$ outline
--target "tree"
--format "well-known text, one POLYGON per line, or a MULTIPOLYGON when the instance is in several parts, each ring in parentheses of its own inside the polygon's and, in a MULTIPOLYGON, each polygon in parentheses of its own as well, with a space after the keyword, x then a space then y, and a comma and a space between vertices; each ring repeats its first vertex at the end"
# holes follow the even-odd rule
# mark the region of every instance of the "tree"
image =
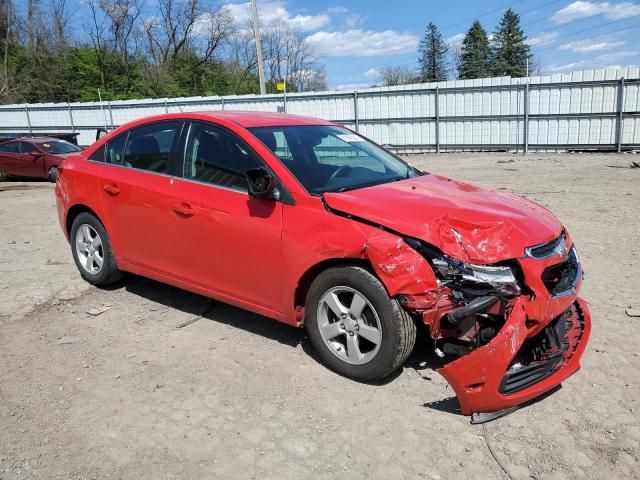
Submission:
POLYGON ((420 43, 419 52, 420 80, 424 82, 445 81, 448 77, 449 71, 449 67, 447 59, 448 47, 437 27, 434 23, 430 22, 427 26, 425 36, 420 43))
POLYGON ((468 31, 464 38, 460 52, 458 68, 458 79, 468 79, 483 78, 491 76, 492 72, 491 61, 491 51, 488 37, 480 22, 476 20, 468 31))
POLYGON ((498 28, 494 33, 492 41, 492 53, 493 75, 498 76, 503 76, 522 77, 527 75, 527 62, 532 59, 529 46, 526 42, 526 37, 520 25, 520 16, 511 9, 508 9, 504 14, 498 28))
POLYGON ((2 56, 2 69, 0 72, 0 103, 9 93, 10 88, 9 81, 9 49, 11 41, 12 32, 11 31, 13 12, 11 0, 0 0, 0 53, 2 56))
MULTIPOLYGON (((88 101, 96 101, 99 88, 104 100, 113 100, 155 97, 201 96, 258 93, 258 84, 254 38, 244 25, 236 25, 227 7, 212 8, 210 0, 154 0, 151 5, 143 0, 81 0, 86 9, 83 36, 74 36, 72 16, 76 8, 67 0, 21 0, 25 7, 16 11, 14 0, 0 0, 0 103, 88 101)), ((263 38, 269 64, 273 91, 276 83, 286 78, 288 91, 324 90, 327 83, 323 65, 319 62, 312 46, 301 33, 283 24, 263 38)))
POLYGON ((419 74, 413 69, 402 66, 386 66, 388 67, 381 68, 376 75, 377 84, 381 86, 390 86, 403 85, 420 82, 419 74))

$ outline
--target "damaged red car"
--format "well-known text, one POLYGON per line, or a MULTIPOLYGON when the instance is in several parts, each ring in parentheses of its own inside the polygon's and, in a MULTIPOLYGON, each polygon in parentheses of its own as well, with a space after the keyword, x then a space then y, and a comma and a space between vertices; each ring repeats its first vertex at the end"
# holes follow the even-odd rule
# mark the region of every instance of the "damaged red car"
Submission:
POLYGON ((323 120, 274 113, 216 112, 169 114, 142 119, 117 128, 83 152, 65 159, 56 187, 59 217, 81 275, 92 284, 105 285, 128 271, 196 292, 308 330, 311 342, 326 365, 344 376, 363 381, 381 380, 402 366, 414 347, 418 327, 426 329, 442 365, 439 371, 455 390, 463 414, 486 414, 516 406, 549 392, 577 370, 590 333, 590 313, 586 302, 578 296, 583 274, 577 251, 566 228, 545 208, 518 195, 490 190, 420 171, 353 131, 323 120))

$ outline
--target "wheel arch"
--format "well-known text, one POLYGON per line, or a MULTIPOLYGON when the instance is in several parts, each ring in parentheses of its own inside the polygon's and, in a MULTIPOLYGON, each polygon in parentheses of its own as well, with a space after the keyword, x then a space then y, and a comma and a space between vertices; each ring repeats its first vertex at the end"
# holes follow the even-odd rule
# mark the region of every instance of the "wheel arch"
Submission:
POLYGON ((104 223, 98 214, 93 209, 88 206, 84 204, 76 204, 71 207, 68 210, 65 221, 65 225, 67 236, 70 236, 72 226, 75 218, 82 213, 88 213, 92 215, 106 228, 104 223))
POLYGON ((329 258, 321 261, 311 266, 305 271, 297 282, 294 297, 294 308, 298 310, 305 307, 306 297, 312 282, 318 275, 327 269, 344 266, 359 266, 364 268, 372 274, 377 277, 369 260, 361 258, 329 258))

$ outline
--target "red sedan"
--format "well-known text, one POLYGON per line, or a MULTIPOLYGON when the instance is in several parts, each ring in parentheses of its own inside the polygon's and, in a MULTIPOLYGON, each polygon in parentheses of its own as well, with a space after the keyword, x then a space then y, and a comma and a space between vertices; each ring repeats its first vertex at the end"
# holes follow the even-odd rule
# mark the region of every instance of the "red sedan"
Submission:
POLYGON ((56 181, 58 174, 58 167, 68 154, 80 152, 80 148, 64 140, 46 137, 26 137, 0 143, 0 182, 10 177, 21 178, 32 178, 47 179, 52 182, 56 181))
POLYGON ((548 210, 520 196, 485 189, 418 170, 355 132, 322 120, 281 114, 242 112, 170 114, 142 119, 118 128, 80 154, 66 158, 56 188, 59 217, 81 275, 91 284, 104 285, 128 271, 208 296, 308 330, 311 342, 327 366, 350 378, 371 382, 388 376, 405 362, 414 347, 417 326, 424 326, 442 363, 439 372, 452 384, 464 414, 475 414, 479 421, 545 393, 576 372, 591 329, 588 304, 577 295, 582 281, 582 268, 569 233, 548 210))

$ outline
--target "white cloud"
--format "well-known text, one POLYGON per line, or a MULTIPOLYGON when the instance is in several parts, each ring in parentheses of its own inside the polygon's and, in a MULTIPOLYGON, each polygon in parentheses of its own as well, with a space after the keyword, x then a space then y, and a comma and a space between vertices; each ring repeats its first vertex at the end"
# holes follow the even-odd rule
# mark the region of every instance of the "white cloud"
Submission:
POLYGON ((607 64, 597 63, 585 61, 573 63, 562 65, 553 65, 546 69, 542 74, 549 73, 563 73, 575 71, 596 69, 613 70, 621 70, 628 67, 617 64, 607 64))
MULTIPOLYGON (((293 14, 286 8, 284 0, 267 0, 258 3, 258 7, 261 26, 268 28, 274 24, 283 23, 302 32, 310 32, 318 30, 326 26, 331 22, 331 16, 327 13, 323 13, 316 15, 293 14)), ((223 7, 233 18, 240 25, 245 25, 251 22, 251 9, 250 2, 244 3, 228 3, 223 7)))
POLYGON ((604 37, 600 37, 600 38, 576 41, 565 44, 558 47, 559 50, 568 50, 577 53, 587 53, 608 50, 624 45, 626 41, 617 41, 604 37))
POLYGON ((544 69, 546 73, 554 73, 572 71, 579 70, 586 67, 589 63, 585 60, 566 64, 554 64, 550 65, 544 69))
POLYGON ((453 48, 460 47, 465 37, 465 33, 458 33, 456 34, 451 36, 446 39, 446 43, 448 43, 451 48, 453 48))
POLYGON ((371 78, 376 78, 379 76, 380 72, 375 68, 370 68, 365 72, 365 76, 371 78))
POLYGON ((555 41, 558 36, 558 32, 550 32, 548 33, 544 33, 540 35, 529 38, 527 42, 532 47, 540 46, 549 44, 555 41))
POLYGON ((603 2, 595 2, 578 0, 572 3, 556 12, 551 18, 555 23, 563 24, 571 22, 578 19, 602 15, 611 20, 615 20, 627 18, 633 16, 640 15, 640 4, 628 2, 617 3, 603 2))
POLYGON ((306 38, 315 48, 318 54, 330 57, 352 56, 363 57, 398 54, 414 51, 418 43, 418 38, 411 33, 388 30, 380 32, 368 30, 352 29, 351 30, 330 32, 324 31, 314 33, 306 38))
POLYGON ((595 60, 603 63, 607 63, 619 60, 623 58, 632 57, 636 56, 640 58, 640 51, 620 51, 617 52, 599 55, 595 60))
POLYGON ((543 73, 560 73, 584 70, 599 69, 613 70, 626 68, 630 65, 623 66, 615 62, 630 57, 636 57, 640 58, 640 51, 622 51, 613 53, 599 55, 591 59, 587 59, 576 62, 564 64, 553 64, 546 67, 543 73))
POLYGON ((336 90, 353 90, 370 87, 372 85, 365 83, 350 83, 346 84, 341 84, 336 87, 336 90))

